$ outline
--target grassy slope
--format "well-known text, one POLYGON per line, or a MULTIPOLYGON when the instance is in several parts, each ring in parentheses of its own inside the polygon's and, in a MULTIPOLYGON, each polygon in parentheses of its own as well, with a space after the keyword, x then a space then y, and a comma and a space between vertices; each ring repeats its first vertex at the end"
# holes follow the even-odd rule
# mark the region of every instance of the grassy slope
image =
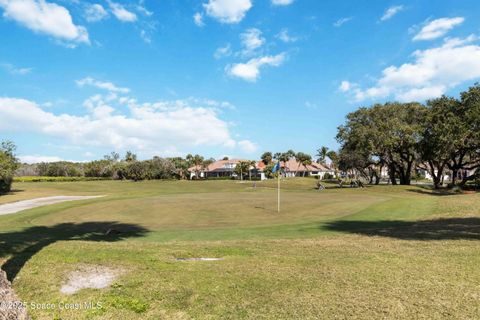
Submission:
POLYGON ((31 311, 38 319, 49 319, 56 315, 68 319, 98 318, 103 319, 216 318, 365 318, 475 318, 479 316, 480 254, 478 220, 474 221, 474 229, 456 229, 455 235, 444 233, 450 226, 444 224, 427 228, 439 233, 442 239, 425 241, 420 235, 422 223, 401 225, 401 221, 436 218, 479 218, 480 195, 433 196, 416 187, 381 187, 319 191, 312 190, 313 179, 288 180, 284 185, 282 214, 275 213, 275 192, 273 182, 257 183, 257 189, 253 190, 250 183, 220 182, 116 182, 36 183, 16 184, 15 188, 23 191, 0 199, 0 203, 32 197, 65 194, 106 194, 105 198, 38 208, 16 215, 0 217, 0 249, 5 249, 0 256, 5 259, 28 242, 38 240, 44 230, 52 238, 46 244, 14 256, 32 256, 15 279, 14 285, 20 296, 27 301, 47 302, 70 301, 101 301, 106 307, 99 311, 31 311), (64 276, 79 264, 104 264, 123 268, 128 276, 121 277, 112 288, 104 290, 84 290, 71 297, 62 296, 58 290, 64 276), (53 226, 65 222, 81 223, 92 221, 116 221, 144 226, 150 231, 140 237, 117 242, 70 240, 69 232, 53 226), (175 262, 174 257, 225 257, 222 262, 175 262), (33 226, 45 226, 45 230, 28 229, 33 226), (355 229, 364 224, 365 229, 355 229))

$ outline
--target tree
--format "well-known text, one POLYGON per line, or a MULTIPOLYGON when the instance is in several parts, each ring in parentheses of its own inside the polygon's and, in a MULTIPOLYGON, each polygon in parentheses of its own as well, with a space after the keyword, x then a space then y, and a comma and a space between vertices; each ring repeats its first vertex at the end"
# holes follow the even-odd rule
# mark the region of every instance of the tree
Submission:
POLYGON ((249 174, 249 180, 252 180, 251 173, 252 170, 256 168, 256 166, 257 162, 253 160, 251 161, 247 161, 249 162, 249 166, 248 170, 249 174))
POLYGON ((361 156, 368 155, 368 159, 374 162, 371 166, 380 167, 386 164, 389 170, 389 174, 392 184, 396 184, 397 176, 402 184, 406 185, 410 184, 412 172, 415 166, 415 162, 418 158, 418 146, 424 126, 424 119, 427 107, 417 103, 387 103, 385 104, 377 104, 369 108, 362 108, 347 115, 347 121, 345 125, 340 126, 336 139, 347 152, 358 152, 361 156))
POLYGON ((305 172, 307 171, 307 165, 310 165, 312 162, 312 158, 311 156, 307 154, 302 152, 298 152, 296 155, 296 158, 297 160, 304 168, 303 176, 305 176, 305 172))
POLYGON ((199 174, 202 168, 202 165, 204 161, 204 157, 201 156, 197 154, 195 155, 188 154, 186 157, 187 163, 188 161, 189 166, 194 167, 195 177, 199 178, 200 176, 200 174, 199 174))
POLYGON ((15 153, 16 147, 14 143, 10 141, 3 141, 0 146, 0 193, 5 193, 10 191, 15 171, 18 167, 19 164, 17 158, 15 157, 15 153))
POLYGON ((459 146, 463 144, 465 133, 465 129, 458 114, 460 107, 460 102, 453 98, 443 96, 440 98, 434 99, 427 102, 428 108, 423 131, 422 138, 419 144, 419 151, 421 158, 420 168, 424 166, 432 177, 435 189, 438 189, 442 183, 442 178, 448 166, 452 163, 452 180, 456 175, 456 167, 453 166, 456 163, 458 150, 459 146))
POLYGON ((124 158, 124 161, 128 162, 132 162, 137 161, 137 155, 134 153, 130 151, 127 151, 124 158))
POLYGON ((327 163, 326 162, 327 155, 329 150, 328 147, 322 146, 321 148, 317 150, 317 152, 316 156, 318 157, 317 162, 323 164, 327 163))
POLYGON ((287 169, 287 163, 290 159, 295 158, 296 155, 294 151, 290 149, 290 150, 287 151, 283 153, 276 153, 275 155, 275 159, 281 162, 283 162, 284 166, 284 170, 286 173, 287 169))
POLYGON ((263 163, 264 163, 266 167, 267 166, 272 162, 273 158, 273 156, 271 152, 265 152, 261 155, 261 159, 263 163))
POLYGON ((251 163, 250 161, 239 161, 236 166, 234 170, 234 172, 240 175, 240 180, 243 180, 243 176, 248 172, 249 172, 251 163))
POLYGON ((104 159, 111 162, 118 162, 120 160, 120 156, 118 152, 112 151, 111 153, 104 156, 104 159))
POLYGON ((339 156, 337 152, 333 150, 331 150, 327 152, 327 156, 330 160, 331 161, 330 165, 333 170, 335 171, 335 175, 337 175, 337 171, 339 163, 339 156))
POLYGON ((462 139, 458 145, 449 167, 456 176, 456 173, 461 170, 464 172, 460 185, 464 185, 466 182, 477 178, 480 165, 480 84, 477 83, 466 91, 461 93, 460 107, 457 115, 459 118, 462 125, 459 130, 462 134, 462 139))

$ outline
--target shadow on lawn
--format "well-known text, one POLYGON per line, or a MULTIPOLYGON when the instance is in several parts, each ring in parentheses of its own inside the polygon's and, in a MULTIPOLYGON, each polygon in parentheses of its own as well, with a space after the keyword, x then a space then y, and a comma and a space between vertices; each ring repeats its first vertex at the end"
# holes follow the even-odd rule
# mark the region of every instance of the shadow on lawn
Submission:
POLYGON ((131 224, 124 224, 113 222, 87 222, 78 224, 72 223, 64 223, 51 226, 40 226, 32 227, 19 231, 4 233, 0 233, 0 258, 9 257, 7 261, 3 264, 2 268, 6 273, 9 280, 12 281, 29 259, 45 247, 58 241, 81 240, 87 241, 110 242, 119 241, 127 238, 136 237, 140 237, 146 234, 148 230, 142 227, 131 224))
POLYGON ((326 224, 325 228, 329 230, 359 234, 371 236, 381 236, 407 240, 480 240, 480 218, 450 218, 444 219, 412 221, 334 221, 326 224))

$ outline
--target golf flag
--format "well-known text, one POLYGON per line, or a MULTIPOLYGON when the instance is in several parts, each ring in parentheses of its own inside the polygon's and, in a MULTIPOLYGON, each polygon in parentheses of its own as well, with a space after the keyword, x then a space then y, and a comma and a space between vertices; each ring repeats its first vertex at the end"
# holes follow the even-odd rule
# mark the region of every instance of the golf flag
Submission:
POLYGON ((272 173, 274 173, 280 170, 280 161, 278 161, 275 165, 272 170, 272 173))
MULTIPOLYGON (((277 189, 277 212, 280 212, 280 172, 279 173, 277 177, 278 184, 277 189)), ((280 161, 278 161, 272 169, 272 173, 277 173, 275 172, 280 171, 280 166, 280 161)))

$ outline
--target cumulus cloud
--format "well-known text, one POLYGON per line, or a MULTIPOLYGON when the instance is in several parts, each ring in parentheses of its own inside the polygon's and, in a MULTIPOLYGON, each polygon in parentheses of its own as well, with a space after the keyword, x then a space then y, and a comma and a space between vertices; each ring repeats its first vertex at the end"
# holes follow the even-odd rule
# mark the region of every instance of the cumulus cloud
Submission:
POLYGON ((203 15, 200 13, 198 12, 194 14, 193 18, 194 22, 197 26, 202 27, 205 25, 203 21, 203 15))
POLYGON ((91 77, 87 77, 79 80, 76 80, 76 84, 81 87, 86 86, 86 85, 91 86, 113 92, 123 93, 127 93, 131 90, 128 88, 117 87, 116 85, 111 82, 105 81, 100 81, 95 79, 91 77))
POLYGON ((101 4, 87 4, 85 7, 84 13, 85 19, 89 22, 97 22, 102 20, 108 17, 108 13, 101 4))
POLYGON ((280 6, 284 6, 292 4, 295 1, 293 0, 271 0, 271 3, 274 5, 280 6))
POLYGON ((242 151, 249 154, 255 153, 258 149, 258 145, 255 143, 249 140, 242 140, 238 142, 238 144, 242 151))
MULTIPOLYGON (((139 103, 134 99, 126 97, 109 99, 103 96, 98 96, 85 103, 89 106, 85 115, 57 114, 44 110, 35 102, 23 99, 13 98, 0 98, 0 131, 13 133, 17 132, 28 133, 63 139, 76 146, 90 146, 103 147, 118 150, 134 149, 140 152, 154 152, 160 150, 176 150, 181 147, 186 149, 198 146, 234 147, 237 143, 231 136, 228 123, 220 118, 216 108, 207 106, 193 106, 191 100, 163 101, 152 103, 139 103), (114 108, 113 105, 123 103, 120 108, 114 108)), ((253 150, 252 145, 242 141, 238 146, 247 150, 253 150)))
POLYGON ((203 6, 207 15, 216 19, 223 23, 233 24, 238 23, 244 18, 247 12, 251 9, 252 5, 251 0, 209 0, 208 3, 203 4, 203 6))
POLYGON ((380 19, 380 21, 385 21, 390 19, 403 10, 404 10, 404 6, 402 5, 396 5, 398 6, 393 6, 388 8, 380 19))
POLYGON ((274 56, 265 56, 257 58, 252 59, 245 63, 237 63, 227 67, 227 72, 230 76, 237 77, 250 82, 256 82, 260 75, 260 69, 265 66, 269 66, 276 67, 280 66, 286 59, 286 53, 282 53, 274 56))
POLYGON ((462 17, 456 17, 454 18, 442 18, 431 21, 424 25, 420 32, 414 36, 413 41, 425 40, 430 40, 438 38, 443 36, 449 31, 455 27, 463 23, 465 19, 462 17))
POLYGON ((464 39, 456 38, 446 39, 441 46, 423 50, 418 50, 413 53, 414 62, 405 63, 400 66, 390 66, 384 69, 381 76, 372 87, 363 90, 358 87, 349 87, 356 100, 377 99, 392 96, 401 101, 422 100, 437 97, 443 94, 449 89, 468 81, 480 79, 480 47, 476 36, 472 35, 464 39))
POLYGON ((3 17, 13 20, 33 31, 51 36, 62 41, 68 41, 72 47, 77 43, 83 43, 90 44, 89 37, 86 27, 75 25, 69 11, 64 7, 57 4, 48 2, 44 0, 0 0, 0 7, 4 9, 3 17))
POLYGON ((108 3, 113 14, 117 19, 123 22, 134 22, 138 19, 137 18, 136 14, 132 12, 127 10, 124 6, 118 3, 113 2, 109 0, 108 1, 108 3))
POLYGON ((277 38, 283 42, 288 43, 296 42, 299 39, 296 37, 294 37, 289 34, 288 29, 284 28, 276 35, 277 38))

